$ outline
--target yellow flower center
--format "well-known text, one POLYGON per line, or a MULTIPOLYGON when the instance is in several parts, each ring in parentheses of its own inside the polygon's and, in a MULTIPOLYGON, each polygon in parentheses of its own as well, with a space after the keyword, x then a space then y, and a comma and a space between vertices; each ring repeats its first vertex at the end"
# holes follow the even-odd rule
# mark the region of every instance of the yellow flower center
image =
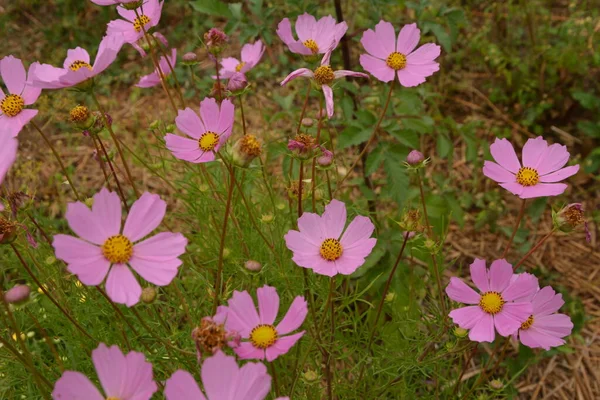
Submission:
POLYGON ((262 324, 256 327, 251 331, 250 335, 250 339, 254 347, 265 349, 271 346, 276 342, 278 338, 278 334, 274 326, 270 325, 262 324))
POLYGON ((391 68, 395 70, 400 70, 406 67, 406 57, 404 54, 397 52, 393 52, 388 56, 386 60, 386 64, 391 68))
POLYGON ((143 14, 136 18, 135 19, 133 25, 135 30, 139 33, 142 29, 143 27, 149 23, 150 23, 150 18, 143 14))
POLYGON ((534 318, 533 315, 530 315, 527 320, 523 323, 522 322, 520 330, 526 330, 530 328, 534 322, 534 318))
POLYGON ((340 242, 337 239, 329 238, 322 242, 320 249, 320 253, 323 258, 329 261, 334 261, 340 258, 343 252, 343 248, 340 242))
POLYGON ((236 69, 235 67, 236 72, 240 72, 245 65, 246 63, 244 62, 240 62, 236 67, 236 69))
POLYGON ((318 67, 314 72, 314 78, 320 85, 329 84, 334 80, 334 73, 331 67, 327 65, 325 65, 318 67))
POLYGON ((199 148, 205 152, 212 151, 216 146, 219 142, 219 138, 217 134, 213 132, 208 131, 208 132, 203 133, 201 137, 198 142, 199 142, 199 148))
POLYGON ((105 258, 114 264, 120 264, 128 262, 132 256, 133 252, 133 245, 131 241, 126 237, 120 234, 108 238, 105 242, 101 247, 102 252, 105 258))
POLYGON ((523 167, 519 169, 516 178, 517 182, 523 186, 532 186, 536 185, 539 181, 539 176, 538 172, 534 169, 529 167, 523 167))
POLYGON ((120 398, 114 397, 109 397, 105 400, 120 400, 120 398))
POLYGON ((70 120, 73 122, 83 122, 87 120, 89 118, 90 114, 89 109, 85 106, 79 105, 75 107, 70 111, 70 120))
POLYGON ((480 299, 479 304, 480 308, 485 312, 493 315, 499 313, 503 308, 505 302, 499 292, 490 291, 483 294, 480 299))
POLYGON ((0 104, 0 108, 4 114, 10 117, 13 117, 17 115, 23 110, 24 106, 24 100, 20 95, 10 94, 5 97, 0 104))
POLYGON ((80 68, 84 67, 90 70, 91 71, 92 70, 92 66, 88 63, 84 61, 81 60, 77 60, 73 62, 69 67, 72 71, 78 71, 80 68))
POLYGON ((254 135, 248 134, 243 137, 241 141, 241 151, 245 154, 249 156, 253 156, 255 157, 261 154, 261 147, 260 143, 254 135))
POLYGON ((317 44, 314 40, 310 39, 309 39, 305 41, 304 40, 303 45, 309 49, 310 49, 313 54, 317 54, 319 49, 317 44))

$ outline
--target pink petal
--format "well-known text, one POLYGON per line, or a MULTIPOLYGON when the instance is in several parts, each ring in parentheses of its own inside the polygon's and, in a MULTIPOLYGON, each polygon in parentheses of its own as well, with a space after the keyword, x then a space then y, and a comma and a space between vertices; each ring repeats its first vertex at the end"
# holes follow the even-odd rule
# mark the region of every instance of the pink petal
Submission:
POLYGON ((537 292, 539 287, 537 278, 532 274, 524 273, 519 275, 516 279, 509 284, 507 288, 502 291, 502 298, 506 301, 513 301, 517 299, 529 296, 537 292))
POLYGON ((459 278, 452 277, 449 284, 446 288, 446 293, 450 299, 459 302, 467 304, 478 304, 481 298, 481 296, 459 278))
POLYGON ((567 189, 568 185, 561 183, 539 183, 535 185, 527 187, 523 187, 520 198, 524 199, 551 196, 556 196, 562 194, 567 189))
POLYGON ((290 230, 284 237, 286 242, 286 246, 292 251, 299 254, 306 255, 319 255, 320 246, 314 244, 303 234, 299 232, 294 230, 290 230))
MULTIPOLYGON (((38 87, 35 87, 29 84, 26 84, 24 88, 23 92, 21 96, 23 97, 25 105, 31 105, 35 103, 39 97, 42 89, 38 87)), ((31 67, 30 70, 31 72, 31 67)))
POLYGON ((356 216, 351 222, 344 233, 340 241, 344 250, 345 251, 361 244, 361 243, 372 236, 375 227, 369 218, 364 216, 356 216))
POLYGON ((348 249, 344 249, 341 257, 335 261, 335 266, 338 272, 344 275, 349 275, 353 273, 361 266, 365 263, 365 260, 372 251, 377 242, 377 240, 373 238, 369 238, 360 242, 361 243, 348 249))
POLYGON ((519 330, 519 338, 522 344, 531 348, 542 348, 549 351, 553 347, 557 347, 565 344, 565 341, 549 332, 531 327, 527 330, 519 330))
POLYGON ((78 47, 74 49, 69 49, 67 52, 67 56, 64 61, 63 66, 64 69, 68 69, 75 61, 82 61, 86 63, 90 64, 90 57, 88 52, 84 48, 78 47))
POLYGON ((241 56, 242 61, 246 63, 249 69, 253 67, 258 64, 263 55, 265 48, 262 41, 258 40, 253 44, 247 44, 242 47, 241 56))
MULTIPOLYGON (((219 71, 219 79, 228 79, 232 77, 236 72, 236 68, 241 62, 235 58, 231 57, 223 58, 220 63, 221 63, 222 67, 219 71)), ((216 75, 212 77, 216 80, 216 75)))
POLYGON ((150 0, 142 6, 144 11, 149 17, 151 21, 149 24, 149 27, 153 27, 157 25, 160 21, 162 10, 164 4, 164 0, 159 2, 158 0, 150 0))
POLYGON ((322 89, 324 94, 327 114, 330 119, 333 116, 334 112, 334 107, 333 92, 331 87, 327 85, 322 85, 322 89))
POLYGON ((53 245, 55 249, 56 257, 68 263, 87 264, 94 262, 103 257, 100 247, 89 243, 73 236, 59 234, 54 236, 53 245))
POLYGON ((299 77, 302 77, 311 78, 314 76, 313 72, 309 69, 305 68, 301 68, 296 70, 291 73, 281 82, 281 86, 285 85, 290 81, 299 77))
POLYGON ((481 317, 469 332, 469 337, 472 341, 481 342, 493 342, 495 337, 494 324, 494 319, 491 315, 486 313, 482 311, 481 317))
MULTIPOLYGON (((124 43, 122 36, 105 36, 101 42, 99 46, 98 52, 93 66, 93 72, 92 70, 94 76, 102 72, 115 61, 117 55, 124 43)), ((82 70, 87 71, 87 69, 81 69, 82 70)))
POLYGON ((141 77, 136 86, 142 88, 147 88, 154 87, 160 84, 161 80, 158 74, 159 73, 154 72, 152 73, 141 77))
POLYGON ((370 30, 366 30, 361 41, 366 51, 376 57, 383 59, 387 58, 392 53, 396 51, 396 36, 394 28, 391 23, 381 20, 375 27, 374 31, 370 30))
POLYGON ((192 375, 186 371, 181 370, 177 370, 166 382, 164 393, 167 400, 206 400, 206 399, 192 375))
POLYGON ((314 39, 316 36, 316 27, 317 23, 315 17, 307 13, 298 16, 295 26, 296 32, 300 41, 303 42, 309 39, 314 39))
POLYGON ((238 379, 239 369, 234 357, 227 356, 219 350, 213 356, 206 359, 203 364, 201 370, 201 374, 202 380, 206 394, 209 399, 231 399, 230 395, 235 389, 238 379))
POLYGON ((470 266, 470 272, 471 278, 476 287, 483 293, 490 291, 488 274, 485 261, 481 259, 475 259, 473 263, 470 266))
POLYGON ((317 22, 314 35, 314 39, 318 47, 319 53, 323 53, 323 50, 327 51, 329 48, 337 46, 336 38, 334 36, 336 32, 336 21, 333 17, 329 16, 321 17, 317 22))
MULTIPOLYGON (((203 133, 205 133, 208 129, 204 125, 202 121, 198 115, 189 107, 184 110, 179 110, 175 121, 178 128, 180 130, 189 136, 195 139, 199 139, 203 133)), ((198 148, 198 144, 196 141, 195 148, 198 148)))
POLYGON ((566 336, 570 334, 573 328, 573 324, 571 320, 567 315, 561 314, 554 314, 548 315, 534 317, 534 323, 532 326, 541 331, 547 332, 557 336, 562 337, 566 336))
POLYGON ((279 308, 279 297, 275 288, 270 286, 266 285, 262 287, 257 289, 257 294, 259 314, 260 323, 263 324, 272 325, 274 322, 278 312, 279 308))
POLYGON ((533 312, 534 316, 542 316, 551 314, 556 312, 564 305, 564 301, 562 298, 562 294, 557 294, 549 285, 543 288, 533 297, 532 302, 533 312))
POLYGON ((65 69, 55 67, 47 64, 42 64, 35 62, 30 66, 29 73, 29 79, 28 84, 38 88, 47 89, 53 89, 62 88, 64 85, 59 81, 66 73, 65 69))
POLYGON ((0 72, 2 79, 8 90, 12 94, 21 95, 24 89, 26 81, 26 72, 21 60, 10 55, 0 60, 0 72))
POLYGON ((167 261, 180 256, 184 253, 188 242, 186 238, 181 233, 162 232, 134 245, 134 256, 138 258, 153 261, 167 261))
POLYGON ((134 255, 129 262, 130 266, 143 278, 147 281, 159 286, 165 286, 171 283, 177 274, 178 270, 182 263, 180 259, 176 258, 169 260, 164 260, 160 261, 144 259, 138 257, 134 255))
POLYGON ((492 145, 490 145, 490 151, 495 161, 501 166, 505 169, 515 174, 518 172, 521 166, 518 159, 514 149, 511 143, 506 139, 500 139, 496 138, 496 139, 492 145))
POLYGON ((131 206, 123 231, 123 235, 133 242, 138 241, 150 233, 159 226, 165 215, 166 211, 166 202, 162 200, 159 195, 146 192, 131 206))
POLYGON ((464 329, 470 329, 474 326, 487 314, 483 312, 479 306, 468 306, 453 310, 449 314, 455 324, 464 329))
POLYGON ((303 296, 297 296, 292 303, 289 308, 286 314, 276 327, 276 329, 279 335, 285 335, 297 329, 301 326, 304 321, 306 317, 308 312, 307 303, 303 296))
POLYGON ((218 133, 220 113, 219 106, 214 98, 206 98, 201 101, 200 106, 200 115, 205 127, 207 131, 218 133))
POLYGON ((122 216, 121 201, 119 197, 116 193, 112 192, 105 188, 102 188, 100 192, 93 196, 94 201, 92 207, 92 213, 98 220, 103 222, 104 230, 112 235, 119 233, 121 228, 121 220, 122 216))
POLYGON ((120 398, 129 399, 150 400, 158 388, 153 379, 152 364, 146 361, 144 354, 139 352, 131 351, 126 356, 127 377, 121 390, 120 398))
POLYGON ((407 65, 421 65, 430 64, 440 55, 441 51, 441 47, 435 44, 431 43, 427 43, 420 47, 412 53, 406 56, 407 65))
POLYGON ((541 157, 547 149, 548 145, 546 141, 540 136, 535 138, 531 138, 527 140, 522 150, 522 154, 523 166, 532 168, 537 169, 539 162, 541 157))
POLYGON ((250 362, 245 364, 240 368, 236 385, 230 389, 230 399, 258 400, 262 400, 266 398, 271 388, 271 378, 267 372, 266 367, 261 363, 256 363, 250 362))
POLYGON ((490 290, 497 292, 501 292, 506 289, 510 282, 513 272, 512 265, 508 263, 505 259, 500 259, 492 262, 489 272, 490 290))
POLYGON ((346 70, 336 70, 338 71, 334 71, 334 79, 339 79, 343 77, 349 76, 354 77, 369 78, 368 74, 346 70))
POLYGON ((173 154, 176 157, 183 160, 195 163, 205 162, 214 160, 214 152, 203 152, 198 145, 198 141, 181 137, 173 134, 167 134, 165 137, 166 146, 173 154))
POLYGON ((525 187, 520 184, 516 182, 509 182, 505 183, 500 183, 500 186, 507 190, 513 194, 519 196, 521 196, 525 187))
POLYGON ((495 162, 489 161, 484 161, 483 174, 487 177, 499 183, 516 182, 516 175, 508 171, 495 162))
POLYGON ((315 272, 329 276, 333 276, 337 274, 337 270, 334 262, 330 262, 322 258, 320 254, 317 248, 314 255, 307 255, 295 253, 292 258, 292 259, 298 266, 314 270, 315 272))
MULTIPOLYGON (((123 7, 116 7, 117 11, 120 16, 126 20, 133 23, 136 17, 136 10, 129 10, 123 7)), ((138 8, 137 11, 139 13, 143 13, 143 11, 138 8)))
MULTIPOLYGON (((112 231, 110 225, 105 224, 101 217, 96 215, 83 203, 79 202, 69 203, 65 215, 71 229, 80 237, 94 244, 101 245, 110 237, 119 234, 119 229, 112 231)), ((94 198, 106 196, 111 196, 111 194, 104 194, 101 192, 95 195, 94 198)))
POLYGON ((299 230, 309 241, 316 246, 320 247, 322 243, 326 238, 324 228, 319 215, 312 213, 304 212, 297 222, 299 230))
POLYGON ((405 87, 414 87, 426 82, 426 76, 431 75, 423 73, 413 66, 408 66, 404 69, 396 71, 400 84, 405 87))
POLYGON ((546 149, 542 155, 540 155, 538 164, 536 169, 540 175, 545 175, 555 171, 563 167, 568 162, 569 156, 566 146, 558 144, 552 144, 546 149))
POLYGON ((540 182, 550 183, 555 182, 559 182, 576 174, 579 170, 580 166, 575 164, 574 166, 570 166, 556 171, 547 175, 542 175, 540 178, 540 182))
POLYGON ((86 376, 79 372, 69 371, 65 371, 59 380, 55 384, 54 389, 52 393, 53 399, 68 400, 103 400, 105 399, 98 390, 86 376))
POLYGON ((252 298, 247 291, 234 291, 232 298, 228 302, 228 316, 225 329, 239 332, 241 336, 245 338, 249 337, 251 330, 261 323, 252 298))
POLYGON ((289 46, 289 44, 295 41, 295 40, 292 34, 291 25, 290 20, 287 18, 282 19, 279 24, 276 32, 279 37, 285 44, 289 46))
POLYGON ((496 329, 500 335, 507 337, 518 331, 522 323, 526 321, 532 312, 531 302, 508 302, 503 305, 502 311, 494 315, 494 322, 496 329))
POLYGON ((403 26, 399 33, 396 47, 396 51, 402 54, 407 55, 411 53, 415 48, 418 44, 420 39, 420 31, 415 23, 403 26))
POLYGON ((268 362, 271 362, 280 356, 287 353, 305 333, 306 332, 302 331, 293 335, 281 337, 271 346, 266 349, 266 358, 268 362))
POLYGON ((106 283, 106 290, 108 295, 114 303, 125 304, 130 307, 138 303, 141 295, 142 290, 137 280, 129 268, 123 264, 116 264, 111 267, 106 283))
POLYGON ((250 342, 242 342, 239 346, 233 349, 237 356, 241 359, 256 359, 263 360, 265 357, 265 350, 254 347, 250 342))
POLYGON ((124 355, 117 345, 108 347, 102 342, 96 349, 92 351, 92 359, 99 379, 104 391, 108 397, 119 397, 123 396, 122 389, 126 383, 127 375, 127 363, 124 355))
POLYGON ((17 116, 13 117, 9 117, 6 115, 0 115, 0 125, 4 131, 3 134, 5 133, 11 137, 17 137, 18 135, 26 124, 37 115, 38 111, 30 109, 23 109, 17 116))
POLYGON ((395 70, 388 66, 385 61, 379 59, 367 54, 360 54, 360 63, 362 67, 376 78, 381 81, 386 83, 394 80, 395 76, 395 70))
POLYGON ((331 238, 338 239, 341 235, 344 229, 346 222, 346 207, 344 203, 338 200, 334 199, 325 207, 325 210, 321 217, 321 218, 327 238, 331 238))
POLYGON ((306 55, 309 56, 313 55, 312 50, 306 47, 302 42, 298 41, 299 42, 292 42, 288 44, 288 47, 290 51, 296 54, 306 55))
POLYGON ((13 135, 4 134, 0 134, 0 185, 5 177, 8 171, 16 160, 18 145, 18 141, 11 136, 13 135))
POLYGON ((89 286, 97 286, 103 282, 110 268, 110 262, 101 255, 96 260, 88 263, 74 262, 68 264, 67 270, 73 274, 75 274, 82 283, 89 286))
POLYGON ((143 31, 136 32, 131 22, 120 19, 116 19, 118 20, 113 20, 108 23, 107 28, 106 34, 113 37, 120 36, 122 40, 126 43, 132 44, 136 44, 143 36, 143 31))
POLYGON ((225 99, 221 104, 219 117, 216 134, 217 132, 220 136, 220 143, 223 143, 231 134, 235 116, 235 108, 233 104, 229 99, 225 99))

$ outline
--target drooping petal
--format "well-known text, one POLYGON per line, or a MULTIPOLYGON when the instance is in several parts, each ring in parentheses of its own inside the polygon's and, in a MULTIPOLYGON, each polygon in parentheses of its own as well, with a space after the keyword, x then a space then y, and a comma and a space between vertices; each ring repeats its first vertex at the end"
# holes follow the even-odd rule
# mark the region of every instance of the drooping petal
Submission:
POLYGON ((313 78, 314 74, 310 69, 305 68, 301 68, 296 70, 291 73, 281 82, 281 86, 285 85, 290 81, 299 77, 313 78))
POLYGON ((470 272, 471 278, 476 287, 483 293, 490 291, 488 274, 485 260, 479 259, 475 259, 473 263, 470 266, 470 272))
POLYGON ((106 292, 113 302, 126 305, 130 307, 138 303, 141 295, 142 290, 140 285, 131 271, 125 264, 116 264, 111 267, 106 283, 106 292))
POLYGON ((2 79, 10 94, 21 95, 25 86, 26 80, 26 72, 23 64, 21 60, 10 55, 0 59, 0 72, 2 79))
POLYGON ((559 182, 576 174, 579 170, 580 166, 578 165, 574 165, 560 169, 552 173, 545 175, 540 176, 540 182, 548 183, 559 182))
POLYGON ((280 356, 287 353, 305 333, 304 331, 291 335, 278 338, 274 345, 267 348, 265 352, 267 361, 271 362, 280 356))
POLYGON ((207 400, 193 377, 189 372, 181 370, 177 370, 166 382, 164 394, 165 394, 167 400, 207 400))
POLYGON ((292 303, 289 308, 286 314, 276 327, 276 329, 279 335, 285 335, 289 333, 294 331, 300 327, 304 321, 308 312, 307 303, 303 296, 297 296, 292 303))
POLYGON ((326 111, 329 118, 333 117, 334 111, 334 105, 333 92, 332 88, 328 85, 322 85, 322 89, 324 94, 326 106, 326 111))
POLYGON ((501 166, 505 169, 515 174, 518 172, 521 166, 514 149, 511 143, 506 139, 500 139, 496 138, 494 142, 490 147, 490 151, 495 161, 501 166))
POLYGON ((273 325, 279 309, 279 297, 275 288, 270 286, 266 285, 262 287, 257 289, 257 294, 259 314, 260 324, 273 325))
POLYGON ((354 77, 369 78, 369 76, 368 75, 364 73, 346 70, 338 70, 334 71, 334 79, 339 79, 343 77, 349 76, 354 77))
POLYGON ((446 288, 446 293, 452 300, 466 304, 478 304, 481 298, 481 296, 459 278, 452 277, 449 284, 446 288))
POLYGON ((136 242, 150 233, 159 226, 165 215, 166 211, 166 202, 161 199, 159 195, 146 192, 131 206, 123 231, 123 235, 127 237, 131 242, 136 242))
POLYGON ((516 182, 516 175, 510 172, 498 164, 494 162, 486 160, 484 163, 483 174, 487 177, 499 183, 516 182))
POLYGON ((234 291, 232 297, 228 302, 228 317, 226 323, 226 329, 239 332, 241 336, 246 338, 249 337, 251 330, 260 324, 260 319, 255 307, 253 299, 247 291, 234 291))
POLYGON ((372 75, 379 80, 383 82, 389 82, 395 79, 395 70, 388 66, 385 61, 374 57, 368 54, 360 54, 360 63, 363 68, 372 75))
POLYGON ((568 185, 563 183, 539 183, 533 186, 523 187, 523 188, 519 196, 523 199, 532 198, 551 196, 556 196, 562 194, 568 187, 568 185))
POLYGON ((136 86, 142 88, 147 88, 154 87, 160 84, 161 80, 157 72, 152 73, 141 77, 136 86))
POLYGON ((492 262, 489 272, 490 290, 501 293, 509 285, 513 272, 512 265, 508 263, 505 259, 500 259, 492 262))
POLYGON ((68 400, 104 400, 105 398, 86 376, 79 372, 69 371, 65 371, 59 380, 55 384, 54 389, 52 393, 53 399, 68 400))
POLYGON ((403 26, 399 33, 397 42, 396 47, 396 51, 402 54, 407 55, 411 53, 415 49, 419 42, 420 38, 420 31, 416 23, 414 23, 403 26))

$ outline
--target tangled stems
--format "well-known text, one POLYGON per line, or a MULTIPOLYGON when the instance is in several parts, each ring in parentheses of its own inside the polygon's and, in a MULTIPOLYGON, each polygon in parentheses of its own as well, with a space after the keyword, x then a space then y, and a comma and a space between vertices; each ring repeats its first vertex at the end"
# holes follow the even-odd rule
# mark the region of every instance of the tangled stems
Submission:
POLYGON ((512 244, 517 232, 525 212, 526 207, 526 199, 523 199, 522 201, 520 210, 517 218, 516 223, 510 238, 506 246, 501 258, 505 258, 512 244))
POLYGON ((112 191, 112 189, 107 172, 105 167, 104 162, 102 155, 102 151, 96 140, 95 135, 90 135, 91 138, 93 143, 96 150, 96 154, 98 155, 98 160, 108 189, 112 191))
POLYGON ((123 191, 119 180, 113 165, 110 159, 106 149, 100 137, 98 135, 96 138, 98 142, 102 152, 103 153, 98 155, 101 160, 103 154, 114 178, 116 183, 117 189, 125 208, 128 213, 129 211, 129 207, 125 196, 123 191))
POLYGON ((493 367, 489 370, 488 368, 494 358, 498 353, 500 346, 496 346, 492 354, 483 369, 480 373, 479 377, 475 383, 471 388, 461 399, 469 399, 469 397, 481 383, 483 380, 493 374, 503 360, 510 340, 508 336, 501 348, 501 355, 497 358, 495 363, 493 367))
POLYGON ((473 350, 472 350, 464 364, 462 369, 457 380, 453 390, 452 395, 453 396, 457 393, 463 376, 467 369, 470 362, 476 353, 478 348, 478 343, 473 344, 473 350))
POLYGON ((363 155, 364 155, 375 138, 378 130, 384 118, 391 100, 392 95, 396 80, 394 79, 390 85, 390 87, 383 109, 379 119, 377 122, 369 139, 361 152, 360 152, 355 161, 349 169, 345 176, 340 180, 337 186, 336 191, 340 189, 345 181, 361 159, 363 155))
POLYGON ((64 165, 60 156, 54 147, 51 142, 38 125, 32 120, 30 124, 39 132, 47 146, 49 147, 56 159, 71 188, 73 191, 77 200, 80 200, 80 197, 66 169, 64 165))
POLYGON ((174 70, 174 68, 166 53, 164 48, 163 48, 158 40, 152 35, 147 35, 156 43, 157 47, 165 59, 169 68, 171 72, 171 75, 175 84, 177 94, 183 108, 185 108, 185 102, 183 98, 181 87, 174 70))
MULTIPOLYGON (((312 199, 311 197, 312 205, 312 212, 316 212, 316 198, 315 194, 316 184, 316 157, 312 157, 312 172, 311 185, 312 199)), ((319 110, 318 119, 317 132, 316 141, 317 145, 320 145, 321 130, 322 124, 322 119, 321 115, 323 110, 322 101, 319 101, 319 110)))

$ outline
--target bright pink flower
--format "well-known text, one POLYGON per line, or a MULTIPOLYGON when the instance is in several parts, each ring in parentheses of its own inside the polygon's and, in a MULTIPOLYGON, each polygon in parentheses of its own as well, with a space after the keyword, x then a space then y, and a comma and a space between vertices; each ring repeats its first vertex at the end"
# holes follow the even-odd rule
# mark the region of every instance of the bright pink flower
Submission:
POLYGON ((295 40, 292 33, 291 24, 289 18, 284 18, 278 25, 277 34, 293 53, 305 55, 324 54, 330 49, 335 49, 348 29, 346 22, 336 23, 335 19, 330 15, 322 18, 317 21, 314 16, 306 13, 302 15, 298 16, 295 27, 299 40, 295 40))
MULTIPOLYGON (((223 79, 230 79, 234 74, 239 72, 244 74, 258 64, 263 55, 265 48, 262 42, 259 40, 252 44, 246 44, 242 47, 241 54, 241 61, 233 57, 228 57, 221 60, 221 67, 219 71, 219 77, 223 79)), ((215 75, 212 79, 216 79, 215 75)))
POLYGON ((356 271, 365 262, 365 258, 370 254, 377 240, 371 237, 375 227, 368 217, 360 216, 355 217, 343 233, 347 219, 345 203, 334 199, 325 207, 323 215, 305 212, 298 220, 299 231, 291 230, 285 235, 286 246, 293 252, 293 261, 299 266, 311 269, 316 273, 328 276, 334 276, 339 273, 345 275, 349 275, 356 271))
POLYGON ((114 399, 149 400, 157 390, 157 386, 153 379, 152 364, 146 361, 144 354, 133 351, 125 355, 117 346, 108 347, 102 342, 92 353, 92 358, 104 395, 98 389, 86 376, 79 372, 71 371, 65 371, 55 385, 51 396, 56 400, 97 400, 114 399))
POLYGON ((240 359, 266 359, 270 362, 281 355, 286 354, 293 345, 304 335, 304 331, 291 335, 287 335, 300 327, 306 318, 307 312, 307 302, 302 296, 297 296, 292 303, 287 313, 277 326, 273 325, 279 310, 279 297, 275 288, 266 285, 257 290, 259 312, 257 313, 253 299, 247 291, 234 291, 233 296, 228 302, 225 327, 229 331, 237 331, 243 339, 248 339, 248 341, 243 341, 234 350, 240 359))
POLYGON ((128 3, 137 2, 141 0, 90 0, 94 3, 101 6, 106 6, 124 4, 128 3))
POLYGON ((549 144, 540 136, 534 139, 527 140, 522 151, 522 167, 511 143, 506 139, 497 139, 490 147, 490 152, 496 162, 485 161, 483 169, 484 175, 497 182, 504 188, 523 199, 559 195, 566 191, 567 185, 563 183, 557 183, 579 172, 579 165, 570 166, 563 168, 569 160, 569 153, 564 145, 557 144, 547 145, 549 144))
POLYGON ((124 41, 132 44, 136 42, 144 36, 144 31, 148 32, 150 29, 158 24, 160 20, 164 1, 154 0, 144 0, 141 6, 134 10, 129 10, 123 7, 117 7, 117 11, 123 19, 114 20, 109 22, 106 34, 109 36, 122 36, 124 41))
POLYGON ((472 305, 451 311, 449 315, 458 326, 469 331, 469 338, 474 341, 481 342, 492 342, 495 337, 494 327, 501 336, 508 336, 516 332, 532 313, 531 302, 518 300, 534 293, 538 288, 538 280, 533 274, 524 273, 513 279, 513 270, 511 265, 503 259, 493 261, 489 270, 487 270, 485 261, 477 258, 470 266, 471 277, 476 287, 481 291, 480 295, 458 278, 452 277, 446 289, 446 293, 452 300, 472 305))
POLYGON ((167 60, 164 56, 160 58, 159 63, 159 68, 155 68, 155 71, 152 73, 141 77, 139 81, 136 85, 137 87, 146 88, 153 87, 160 84, 161 80, 160 76, 161 74, 165 77, 171 74, 171 67, 175 67, 177 56, 177 51, 174 47, 171 51, 171 56, 167 60))
POLYGON ((67 55, 62 68, 58 68, 47 64, 34 63, 31 65, 28 83, 35 87, 45 89, 56 89, 74 86, 101 73, 113 63, 123 44, 123 38, 119 36, 105 36, 101 42, 98 51, 94 64, 90 65, 90 57, 87 51, 79 47, 68 50, 67 55))
POLYGON ((142 290, 134 275, 127 265, 147 281, 159 286, 166 286, 174 279, 182 262, 179 258, 185 251, 187 240, 181 233, 162 232, 140 242, 146 236, 157 228, 165 216, 166 204, 157 194, 144 193, 132 206, 123 228, 121 231, 121 202, 118 195, 104 188, 95 195, 91 210, 82 202, 68 203, 66 218, 70 227, 81 239, 69 235, 55 234, 53 244, 56 253, 56 257, 68 263, 67 269, 86 285, 93 286, 101 284, 107 276, 106 289, 109 296, 113 301, 131 307, 139 302, 142 290))
POLYGON ((333 91, 330 85, 335 81, 333 80, 348 76, 368 78, 368 74, 344 70, 338 70, 334 72, 330 65, 331 50, 324 55, 320 65, 314 72, 306 68, 301 68, 290 73, 281 83, 282 87, 295 78, 302 77, 313 79, 322 89, 325 96, 327 115, 332 118, 334 111, 333 91))
MULTIPOLYGON (((1 185, 8 171, 16 160, 18 144, 18 142, 8 131, 0 132, 0 185, 1 185)), ((0 211, 4 210, 4 205, 0 202, 0 211)))
POLYGON ((529 317, 521 326, 514 336, 519 338, 521 343, 531 348, 541 348, 548 350, 552 347, 562 346, 565 342, 562 338, 569 335, 571 333, 573 326, 571 319, 566 315, 556 313, 564 303, 561 294, 558 294, 549 286, 543 288, 533 295, 518 300, 531 301, 533 310, 529 317))
POLYGON ((439 69, 439 64, 434 61, 440 54, 440 46, 430 43, 424 45, 415 50, 420 40, 420 32, 415 23, 403 26, 396 42, 395 30, 391 23, 381 20, 376 26, 374 31, 370 29, 364 32, 361 42, 368 54, 360 55, 360 62, 363 68, 381 81, 388 82, 394 80, 397 75, 401 85, 407 87, 413 87, 425 82, 425 78, 430 76, 439 69))
POLYGON ((219 107, 214 98, 205 98, 200 104, 200 116, 189 107, 184 110, 179 110, 178 115, 175 121, 178 128, 192 139, 186 138, 169 133, 165 137, 166 145, 176 158, 195 163, 209 162, 215 160, 215 154, 226 141, 231 134, 234 120, 234 106, 229 99, 224 100, 219 107))
MULTIPOLYGON (((0 74, 9 94, 5 95, 4 91, 0 87, 0 129, 4 133, 5 130, 9 136, 15 137, 29 121, 37 115, 38 111, 31 109, 26 109, 25 106, 33 104, 38 98, 41 92, 40 88, 33 87, 27 84, 27 75, 23 64, 21 60, 10 55, 3 58, 0 62, 0 74)), ((29 72, 30 77, 33 66, 31 66, 29 72)))
POLYGON ((265 366, 261 363, 248 362, 240 368, 237 364, 234 357, 225 355, 222 351, 217 351, 216 354, 206 359, 201 368, 201 376, 205 394, 201 390, 199 386, 191 374, 182 370, 178 370, 166 381, 165 394, 167 400, 261 400, 266 399, 271 387, 271 379, 265 366))

